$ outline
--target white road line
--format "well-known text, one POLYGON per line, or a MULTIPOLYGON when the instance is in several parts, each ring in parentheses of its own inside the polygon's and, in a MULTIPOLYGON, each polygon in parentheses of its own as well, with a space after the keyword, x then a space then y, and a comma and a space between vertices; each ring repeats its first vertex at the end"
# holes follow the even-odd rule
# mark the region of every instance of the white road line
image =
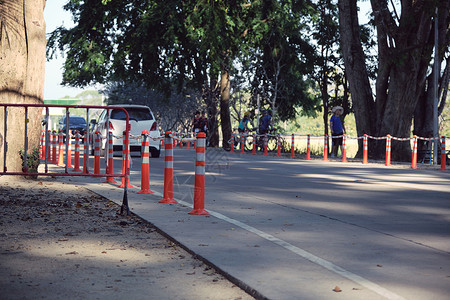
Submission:
MULTIPOLYGON (((264 232, 239 221, 228 217, 220 213, 209 210, 207 210, 212 216, 244 229, 278 245, 305 259, 354 282, 369 289, 378 294, 390 300, 406 300, 406 299, 398 295, 367 279, 348 271, 343 268, 336 265, 309 252, 291 244, 272 235, 264 232)), ((181 205, 188 207, 193 208, 193 204, 173 198, 181 205)), ((162 197, 164 195, 158 192, 154 192, 154 195, 162 197)))
MULTIPOLYGON (((360 276, 346 270, 334 264, 311 253, 293 245, 272 235, 264 232, 239 221, 228 217, 220 213, 209 210, 207 210, 212 216, 232 224, 257 235, 282 247, 324 268, 348 279, 371 290, 387 299, 394 300, 404 300, 406 299, 360 276)), ((191 208, 194 206, 187 202, 181 200, 175 199, 180 204, 191 208)))

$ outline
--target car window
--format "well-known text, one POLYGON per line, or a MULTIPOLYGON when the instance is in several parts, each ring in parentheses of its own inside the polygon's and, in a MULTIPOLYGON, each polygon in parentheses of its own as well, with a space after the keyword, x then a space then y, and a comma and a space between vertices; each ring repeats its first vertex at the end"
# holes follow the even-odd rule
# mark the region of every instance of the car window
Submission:
MULTIPOLYGON (((129 119, 132 120, 140 121, 147 120, 153 120, 153 118, 149 110, 144 108, 126 108, 127 111, 129 115, 129 119)), ((124 111, 116 109, 114 109, 111 114, 111 119, 122 120, 126 120, 126 115, 124 111)))
POLYGON ((75 124, 79 125, 77 124, 83 125, 81 124, 86 124, 86 122, 84 118, 78 117, 69 117, 69 123, 71 124, 75 124))

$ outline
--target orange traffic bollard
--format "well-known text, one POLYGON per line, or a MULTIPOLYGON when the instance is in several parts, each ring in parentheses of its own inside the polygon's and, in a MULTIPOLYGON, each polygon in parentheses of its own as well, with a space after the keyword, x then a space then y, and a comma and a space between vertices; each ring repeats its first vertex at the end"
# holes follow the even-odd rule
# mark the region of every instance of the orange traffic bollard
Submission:
POLYGON ((55 164, 57 163, 57 139, 56 130, 53 130, 53 134, 52 149, 52 163, 55 164))
POLYGON ((231 136, 230 151, 232 153, 234 153, 234 147, 235 135, 233 132, 231 136))
MULTIPOLYGON (((122 169, 122 174, 126 174, 127 172, 127 168, 129 171, 131 163, 131 161, 130 163, 131 158, 129 154, 129 142, 126 131, 123 131, 123 149, 122 154, 123 152, 122 169), (128 165, 127 167, 126 165, 126 161, 128 161, 128 165), (128 156, 128 160, 127 159, 128 156)), ((125 182, 127 181, 127 188, 131 188, 134 187, 130 184, 130 180, 126 180, 127 179, 124 177, 122 177, 122 182, 120 186, 119 184, 119 187, 124 188, 125 186, 125 182)))
POLYGON ((194 209, 188 214, 195 215, 209 215, 209 213, 204 209, 205 205, 204 203, 205 199, 205 165, 206 167, 205 161, 206 137, 205 133, 201 132, 198 135, 198 140, 196 152, 195 175, 194 196, 194 209))
POLYGON ((71 149, 72 145, 71 144, 71 138, 70 133, 67 137, 68 141, 67 140, 68 145, 67 150, 67 167, 69 168, 73 168, 71 161, 71 154, 72 156, 71 149))
POLYGON ((281 138, 279 133, 277 136, 277 156, 280 157, 281 155, 281 138))
POLYGON ((414 135, 413 140, 412 161, 411 166, 412 169, 417 169, 417 137, 418 136, 414 135))
POLYGON ((74 167, 73 171, 78 172, 80 172, 81 171, 80 166, 80 136, 79 131, 75 131, 75 135, 74 154, 74 167))
POLYGON ((324 150, 323 159, 324 161, 328 161, 328 135, 325 134, 324 137, 324 150))
POLYGON ((173 145, 171 133, 170 131, 165 133, 165 157, 164 180, 164 192, 163 199, 158 202, 160 203, 177 203, 177 201, 173 199, 173 145))
POLYGON ((245 142, 245 137, 243 133, 240 138, 240 152, 242 155, 245 151, 244 147, 245 145, 244 146, 245 142))
POLYGON ((391 166, 391 137, 388 133, 386 140, 386 161, 385 166, 391 166))
POLYGON ((142 146, 143 150, 141 154, 142 159, 141 162, 141 190, 137 193, 140 194, 153 194, 149 187, 149 145, 148 136, 149 132, 147 131, 143 131, 142 134, 143 141, 142 142, 142 146))
POLYGON ((256 136, 254 133, 252 137, 253 138, 252 143, 252 155, 256 155, 256 136))
POLYGON ((310 146, 310 134, 308 134, 307 137, 307 147, 306 158, 307 160, 311 160, 310 153, 311 153, 310 146))
POLYGON ((365 164, 368 164, 368 139, 367 134, 364 134, 363 141, 363 162, 361 163, 365 164))
MULTIPOLYGON (((109 132, 108 135, 108 157, 106 169, 108 175, 110 175, 114 174, 114 168, 113 164, 114 160, 113 143, 113 136, 112 132, 109 132)), ((104 183, 117 183, 112 176, 108 176, 107 175, 106 180, 104 183)))
POLYGON ((439 170, 446 170, 446 140, 445 136, 442 136, 441 139, 441 169, 439 170))
POLYGON ((346 134, 343 134, 342 149, 342 162, 349 162, 347 161, 346 146, 346 134))
POLYGON ((64 162, 64 158, 63 141, 63 134, 61 130, 58 135, 58 161, 57 166, 63 167, 65 166, 64 162))
POLYGON ((93 134, 95 135, 94 142, 94 175, 97 175, 97 176, 94 177, 101 177, 99 176, 100 174, 100 156, 101 140, 101 136, 100 131, 97 131, 93 134))
POLYGON ((267 156, 268 154, 268 138, 267 134, 265 134, 264 139, 264 155, 267 156))

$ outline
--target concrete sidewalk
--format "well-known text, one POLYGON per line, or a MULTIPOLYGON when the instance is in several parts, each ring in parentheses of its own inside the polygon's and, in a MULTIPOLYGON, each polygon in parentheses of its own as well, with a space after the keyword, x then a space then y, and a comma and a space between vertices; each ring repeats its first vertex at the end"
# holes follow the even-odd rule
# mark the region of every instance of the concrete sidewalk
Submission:
MULTIPOLYGON (((184 246, 232 277, 242 288, 257 291, 260 298, 285 299, 447 299, 450 292, 450 173, 431 170, 414 171, 403 168, 383 168, 379 166, 364 166, 353 164, 325 164, 320 161, 307 161, 225 154, 228 167, 207 175, 206 209, 210 212, 209 216, 190 215, 193 185, 192 150, 175 150, 176 163, 175 183, 175 197, 179 204, 161 204, 163 189, 162 175, 164 169, 161 160, 151 160, 151 195, 138 195, 140 179, 133 171, 131 183, 136 187, 129 189, 128 198, 131 211, 150 222, 184 246), (337 187, 340 193, 334 194, 337 187)), ((123 189, 113 185, 101 183, 103 179, 88 178, 85 187, 117 203, 122 203, 123 189)), ((75 177, 62 179, 78 182, 87 179, 75 177)))

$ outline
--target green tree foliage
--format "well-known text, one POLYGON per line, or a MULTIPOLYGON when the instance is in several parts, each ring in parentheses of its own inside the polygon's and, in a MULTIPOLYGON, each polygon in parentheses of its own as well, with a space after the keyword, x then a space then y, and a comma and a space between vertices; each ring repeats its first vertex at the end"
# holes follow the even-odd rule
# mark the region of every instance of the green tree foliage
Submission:
POLYGON ((262 107, 274 109, 281 120, 291 119, 295 117, 295 106, 301 106, 305 112, 311 112, 317 108, 317 101, 307 92, 309 84, 306 74, 312 74, 314 58, 314 50, 310 43, 309 28, 310 20, 309 16, 314 9, 309 2, 301 1, 277 1, 263 1, 258 11, 261 22, 254 25, 260 27, 259 31, 255 32, 253 38, 255 50, 245 57, 244 64, 252 79, 251 89, 254 96, 253 102, 256 106, 256 94, 261 95, 262 107))
MULTIPOLYGON (((314 110, 317 104, 305 93, 308 85, 305 76, 312 67, 310 58, 313 52, 307 37, 307 16, 314 8, 306 1, 278 1, 274 0, 256 1, 179 1, 171 0, 163 1, 113 0, 105 1, 91 0, 81 1, 71 0, 64 7, 73 14, 76 27, 68 29, 60 27, 51 34, 48 44, 48 55, 50 59, 58 50, 66 51, 66 60, 64 68, 63 84, 82 86, 94 83, 104 83, 114 79, 127 82, 142 81, 146 86, 170 92, 174 85, 180 90, 193 87, 224 101, 229 87, 230 76, 234 76, 240 71, 232 64, 242 57, 250 57, 255 74, 253 82, 258 82, 258 91, 262 91, 262 85, 271 86, 265 89, 267 97, 279 111, 283 119, 293 118, 293 106, 302 104, 305 110, 314 110)), ((227 113, 221 115, 223 127, 227 113)))

